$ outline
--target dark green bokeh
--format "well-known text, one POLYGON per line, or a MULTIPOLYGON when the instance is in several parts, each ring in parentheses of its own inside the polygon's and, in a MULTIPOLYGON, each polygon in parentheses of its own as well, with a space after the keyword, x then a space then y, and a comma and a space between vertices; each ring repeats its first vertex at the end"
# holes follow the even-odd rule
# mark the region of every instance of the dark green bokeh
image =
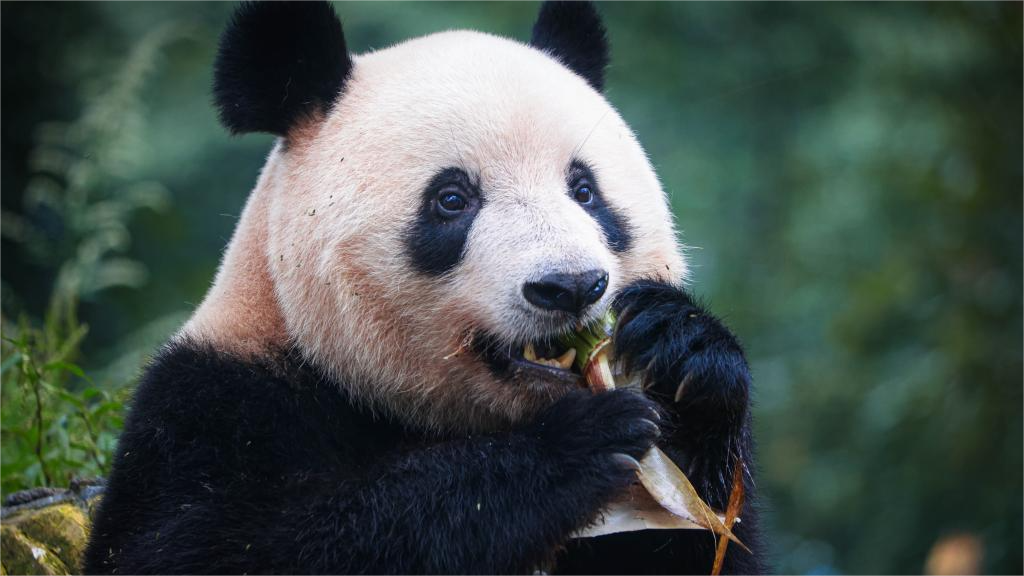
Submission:
MULTIPOLYGON (((761 481, 776 569, 788 572, 919 572, 931 545, 944 534, 965 530, 983 539, 988 572, 1022 572, 1022 4, 979 3, 602 4, 615 50, 606 95, 634 128, 659 171, 689 251, 694 289, 736 330, 746 345, 757 383, 755 415, 760 448, 761 481)), ((131 220, 128 256, 145 264, 149 277, 141 287, 101 290, 83 304, 82 317, 91 326, 81 363, 116 387, 139 366, 138 350, 151 350, 200 301, 271 143, 268 137, 229 138, 217 125, 208 90, 216 37, 232 7, 226 3, 25 3, 2 4, 2 206, 59 239, 62 227, 24 204, 34 132, 44 121, 73 121, 121 68, 132 49, 161 26, 174 31, 151 64, 137 111, 143 124, 127 179, 159 182, 169 193, 170 205, 161 211, 144 210, 131 220)), ((534 3, 338 3, 352 50, 380 48, 407 37, 453 28, 473 28, 525 39, 537 9, 534 3)), ((4 313, 41 316, 61 257, 32 257, 29 245, 4 237, 4 313)))

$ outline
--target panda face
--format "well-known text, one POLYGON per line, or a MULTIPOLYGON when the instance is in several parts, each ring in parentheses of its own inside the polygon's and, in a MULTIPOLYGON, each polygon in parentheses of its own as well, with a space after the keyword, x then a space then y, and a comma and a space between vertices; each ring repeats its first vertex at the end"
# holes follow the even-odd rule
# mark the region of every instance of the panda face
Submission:
POLYGON ((183 332, 251 355, 290 344, 371 407, 434 429, 480 430, 505 425, 545 406, 579 384, 554 338, 602 315, 621 288, 642 277, 679 282, 686 274, 664 192, 632 132, 600 93, 608 49, 595 7, 585 3, 543 4, 530 45, 470 31, 435 34, 357 57, 347 53, 340 25, 328 3, 243 3, 221 40, 214 87, 222 122, 233 132, 264 131, 282 136, 267 162, 210 293, 183 332))
POLYGON ((577 375, 523 356, 560 356, 552 338, 602 314, 620 287, 640 277, 679 279, 684 272, 664 194, 633 134, 614 110, 587 82, 538 49, 480 33, 453 32, 429 36, 356 58, 345 91, 324 119, 313 118, 293 131, 269 161, 267 180, 271 182, 269 252, 277 295, 290 336, 307 355, 342 381, 361 382, 358 397, 436 426, 485 427, 521 417, 579 385, 577 375))

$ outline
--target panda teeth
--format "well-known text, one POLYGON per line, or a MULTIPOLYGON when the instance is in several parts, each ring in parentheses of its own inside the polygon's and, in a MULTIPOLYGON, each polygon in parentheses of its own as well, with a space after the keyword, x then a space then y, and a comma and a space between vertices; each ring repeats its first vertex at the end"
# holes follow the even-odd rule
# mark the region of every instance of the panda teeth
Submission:
POLYGON ((530 362, 554 368, 567 370, 571 367, 576 355, 576 348, 569 349, 557 358, 539 358, 532 343, 529 343, 524 347, 523 354, 524 359, 530 362))
POLYGON ((575 348, 570 348, 555 360, 554 360, 560 368, 567 370, 570 369, 576 357, 577 352, 575 348))

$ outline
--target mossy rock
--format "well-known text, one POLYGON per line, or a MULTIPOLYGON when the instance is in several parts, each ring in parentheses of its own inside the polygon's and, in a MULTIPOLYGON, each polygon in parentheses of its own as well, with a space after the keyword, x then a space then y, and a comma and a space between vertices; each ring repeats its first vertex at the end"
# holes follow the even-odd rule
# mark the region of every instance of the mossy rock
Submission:
POLYGON ((61 575, 70 573, 67 566, 45 545, 28 537, 17 528, 11 525, 3 524, 0 528, 0 546, 2 553, 0 560, 6 573, 13 574, 28 574, 61 575))
POLYGON ((29 491, 13 494, 4 501, 6 505, 0 513, 0 530, 2 537, 0 544, 0 571, 3 575, 28 574, 73 574, 82 572, 82 556, 88 540, 90 524, 89 516, 102 494, 102 486, 95 481, 90 483, 76 482, 67 490, 50 489, 29 491))

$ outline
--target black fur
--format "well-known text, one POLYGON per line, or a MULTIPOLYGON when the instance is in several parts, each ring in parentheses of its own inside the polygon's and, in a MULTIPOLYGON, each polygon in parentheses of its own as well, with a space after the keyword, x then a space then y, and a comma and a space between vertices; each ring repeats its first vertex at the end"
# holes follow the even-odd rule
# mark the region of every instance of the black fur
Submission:
POLYGON ((472 224, 483 203, 479 188, 462 169, 449 167, 442 170, 434 176, 423 192, 420 208, 412 225, 405 235, 405 245, 411 267, 422 273, 435 276, 444 274, 454 268, 461 260, 472 224), (454 218, 440 216, 437 207, 438 196, 443 191, 458 191, 467 201, 467 209, 454 218))
POLYGON ((633 240, 628 224, 624 217, 606 202, 595 177, 589 167, 581 161, 575 160, 571 163, 568 175, 568 183, 570 194, 580 182, 585 182, 592 188, 594 195, 591 204, 584 207, 587 212, 598 222, 604 234, 609 247, 613 251, 617 253, 625 252, 631 247, 633 240))
POLYGON ((85 560, 87 573, 489 573, 522 572, 548 565, 570 534, 593 521, 604 504, 631 481, 632 473, 621 454, 639 458, 657 437, 653 402, 628 391, 596 396, 584 391, 571 394, 533 421, 502 433, 465 437, 433 437, 384 418, 375 418, 299 358, 269 358, 258 364, 237 361, 195 344, 181 343, 168 346, 151 365, 138 390, 119 445, 105 495, 98 510, 85 560))
POLYGON ((604 86, 604 74, 609 61, 609 44, 606 32, 600 16, 592 2, 564 1, 549 1, 543 3, 532 31, 531 45, 552 55, 566 66, 584 78, 596 91, 602 91, 604 86))
POLYGON ((260 1, 241 3, 222 35, 215 64, 214 95, 221 122, 231 133, 264 132, 284 136, 297 121, 311 114, 326 112, 338 97, 351 70, 351 64, 340 22, 328 2, 286 2, 260 1))

